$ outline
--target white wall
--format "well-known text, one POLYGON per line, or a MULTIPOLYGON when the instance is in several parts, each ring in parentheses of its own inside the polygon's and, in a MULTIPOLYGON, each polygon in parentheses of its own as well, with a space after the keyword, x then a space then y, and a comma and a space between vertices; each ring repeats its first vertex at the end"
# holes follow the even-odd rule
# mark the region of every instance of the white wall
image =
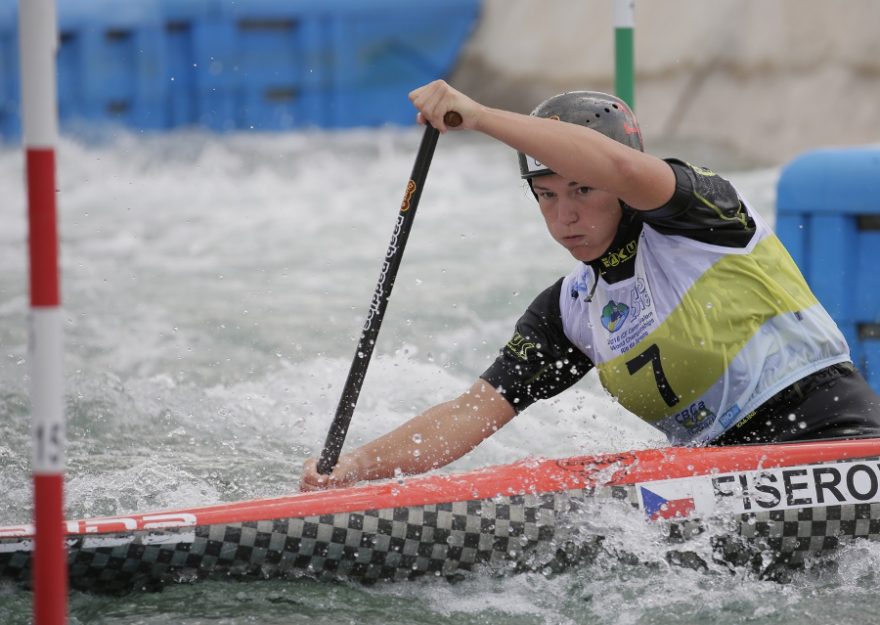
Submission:
MULTIPOLYGON (((709 146, 743 162, 774 164, 784 162, 803 151, 822 146, 880 143, 880 0, 636 0, 636 110, 649 146, 700 145, 704 153, 709 146)), ((453 83, 487 104, 526 112, 547 96, 568 89, 613 90, 614 63, 612 13, 613 0, 484 0, 482 18, 452 78, 453 83)))

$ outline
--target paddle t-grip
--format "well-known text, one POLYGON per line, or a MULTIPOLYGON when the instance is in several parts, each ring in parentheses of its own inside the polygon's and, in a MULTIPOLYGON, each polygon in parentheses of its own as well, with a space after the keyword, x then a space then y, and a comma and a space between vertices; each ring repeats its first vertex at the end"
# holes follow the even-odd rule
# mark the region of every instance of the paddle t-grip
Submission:
POLYGON ((458 112, 454 111, 448 111, 444 116, 443 120, 445 124, 449 127, 458 127, 463 122, 462 116, 458 112))

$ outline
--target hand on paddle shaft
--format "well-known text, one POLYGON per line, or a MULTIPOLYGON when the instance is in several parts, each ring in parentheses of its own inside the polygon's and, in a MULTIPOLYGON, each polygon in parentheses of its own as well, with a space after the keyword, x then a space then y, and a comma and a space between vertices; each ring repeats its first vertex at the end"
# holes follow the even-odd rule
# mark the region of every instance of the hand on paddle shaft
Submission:
POLYGON ((437 80, 410 92, 409 97, 414 106, 419 110, 417 121, 421 124, 428 123, 435 127, 441 134, 452 128, 459 130, 472 130, 477 128, 480 115, 484 107, 467 96, 448 85, 445 81, 437 80))
POLYGON ((431 125, 432 114, 424 116, 420 109, 419 121, 427 125, 419 149, 411 177, 408 182, 391 241, 369 311, 342 394, 321 455, 316 464, 307 463, 304 469, 303 484, 318 487, 333 485, 344 485, 358 480, 358 471, 340 467, 340 472, 335 470, 372 353, 405 247, 439 134, 449 128, 461 126, 463 120, 462 115, 453 109, 439 107, 436 97, 430 100, 434 104, 431 111, 439 111, 438 129, 431 125), (334 475, 335 480, 321 479, 318 475, 334 475))

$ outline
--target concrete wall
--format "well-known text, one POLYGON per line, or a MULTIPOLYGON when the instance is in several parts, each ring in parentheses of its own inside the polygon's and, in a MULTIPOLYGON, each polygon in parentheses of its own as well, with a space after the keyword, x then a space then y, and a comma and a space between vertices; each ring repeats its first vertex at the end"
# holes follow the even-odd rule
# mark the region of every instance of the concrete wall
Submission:
MULTIPOLYGON (((803 151, 822 146, 880 143, 880 0, 635 0, 636 107, 649 151, 684 149, 685 156, 724 155, 725 160, 749 165, 782 163, 803 151)), ((612 12, 613 0, 485 0, 481 20, 452 77, 452 83, 486 104, 526 112, 547 96, 569 89, 613 90, 614 57, 612 12)))

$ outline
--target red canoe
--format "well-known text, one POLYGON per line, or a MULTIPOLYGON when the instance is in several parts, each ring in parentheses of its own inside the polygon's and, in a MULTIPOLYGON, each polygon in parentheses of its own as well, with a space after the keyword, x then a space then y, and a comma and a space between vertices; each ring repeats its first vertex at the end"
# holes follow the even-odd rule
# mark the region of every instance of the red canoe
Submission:
MULTIPOLYGON (((462 474, 426 476, 336 490, 196 508, 66 522, 70 581, 75 589, 116 590, 224 575, 265 577, 305 575, 369 580, 406 579, 427 573, 448 576, 482 563, 510 568, 545 566, 536 555, 555 551, 554 563, 571 559, 582 546, 572 545, 567 519, 586 505, 615 505, 650 522, 668 524, 679 537, 690 534, 709 519, 730 519, 734 542, 772 553, 787 562, 800 563, 806 554, 828 550, 852 538, 880 539, 880 438, 715 448, 668 448, 556 460, 532 459, 462 474)), ((34 530, 31 525, 0 527, 0 577, 29 583, 34 530)))

